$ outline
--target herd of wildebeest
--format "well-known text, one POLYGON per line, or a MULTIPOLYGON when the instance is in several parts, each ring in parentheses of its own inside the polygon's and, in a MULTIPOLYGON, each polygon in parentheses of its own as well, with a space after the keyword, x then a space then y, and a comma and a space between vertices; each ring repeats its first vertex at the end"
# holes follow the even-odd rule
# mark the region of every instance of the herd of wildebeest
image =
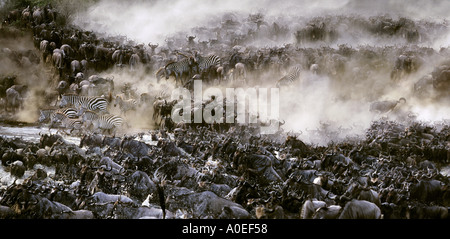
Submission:
MULTIPOLYGON (((176 84, 188 88, 194 78, 209 84, 242 85, 260 84, 256 79, 264 79, 266 70, 279 75, 270 86, 291 87, 299 78, 290 70, 295 67, 311 74, 326 75, 336 81, 357 76, 363 83, 375 69, 390 69, 387 75, 394 82, 400 82, 409 75, 420 71, 426 57, 438 55, 443 58, 429 74, 417 80, 413 90, 417 98, 438 99, 447 97, 450 86, 450 64, 444 60, 450 57, 447 47, 438 51, 416 44, 433 38, 433 33, 447 28, 444 24, 415 21, 405 18, 393 19, 384 15, 367 18, 351 16, 327 16, 314 18, 295 31, 279 22, 268 23, 262 14, 251 14, 244 23, 225 16, 219 26, 192 29, 199 35, 206 31, 216 32, 215 38, 197 42, 195 34, 184 37, 168 37, 164 44, 137 44, 125 37, 118 36, 98 37, 96 33, 68 24, 61 24, 57 10, 48 5, 11 10, 2 20, 2 37, 12 39, 26 32, 32 32, 35 50, 19 52, 3 47, 0 54, 23 68, 38 64, 53 71, 47 91, 42 92, 45 99, 39 124, 79 131, 80 145, 69 142, 60 134, 51 134, 43 130, 39 142, 29 142, 23 139, 0 137, 1 169, 15 180, 0 184, 0 218, 270 218, 293 218, 410 219, 419 218, 447 219, 450 206, 450 184, 447 170, 450 163, 450 126, 447 120, 432 124, 418 121, 410 114, 402 122, 383 118, 374 120, 363 137, 349 138, 323 146, 303 143, 295 132, 285 132, 281 126, 276 134, 259 134, 257 125, 229 125, 221 128, 206 124, 174 124, 169 116, 173 103, 165 91, 134 92, 131 84, 115 85, 113 78, 101 74, 109 69, 144 72, 157 78, 156 86, 176 78, 176 84), (301 46, 308 43, 337 41, 341 34, 333 26, 336 22, 363 29, 378 37, 399 37, 406 45, 398 47, 362 46, 355 48, 343 44, 336 48, 323 46, 311 48, 301 46), (127 111, 151 112, 160 129, 116 137, 116 127, 124 127, 127 111), (295 43, 276 47, 253 47, 246 44, 264 33, 269 39, 282 39, 293 33, 295 43), (108 110, 115 101, 121 108, 118 123, 106 117, 105 109, 88 99, 105 100, 108 110), (167 68, 171 65, 185 60, 187 70, 178 75, 167 68), (363 59, 366 64, 348 70, 348 59, 363 59), (67 98, 86 97, 88 103, 67 98), (87 120, 98 122, 88 127, 87 120), (96 117, 87 119, 87 111, 96 117), (59 104, 68 108, 50 107, 59 104)), ((30 88, 14 76, 1 75, 0 93, 5 107, 4 114, 20 110, 30 88)), ((382 114, 393 110, 374 107, 382 114)))

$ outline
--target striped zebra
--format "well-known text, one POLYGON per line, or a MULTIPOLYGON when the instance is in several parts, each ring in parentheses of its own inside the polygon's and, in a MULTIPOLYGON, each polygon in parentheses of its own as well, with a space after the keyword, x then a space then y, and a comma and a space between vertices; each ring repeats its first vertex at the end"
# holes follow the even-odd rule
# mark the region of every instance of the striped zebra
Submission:
POLYGON ((138 102, 134 99, 130 99, 124 100, 122 96, 117 94, 114 100, 114 107, 116 107, 118 105, 121 111, 121 114, 126 115, 126 112, 133 110, 134 112, 137 108, 138 102))
POLYGON ((206 72, 213 66, 219 66, 221 63, 221 58, 216 55, 210 55, 206 57, 203 57, 201 56, 196 52, 194 56, 194 62, 198 64, 199 69, 199 73, 206 72))
POLYGON ((279 88, 282 86, 288 86, 300 78, 301 67, 298 65, 296 65, 292 67, 287 75, 284 76, 276 82, 276 87, 279 88))
POLYGON ((106 114, 100 115, 93 111, 87 110, 83 113, 82 117, 82 121, 85 123, 85 127, 88 128, 92 127, 93 132, 101 130, 103 134, 106 131, 111 134, 111 130, 114 134, 116 129, 121 127, 123 123, 123 119, 122 117, 110 114, 106 114))
MULTIPOLYGON (((59 112, 55 112, 57 113, 52 114, 52 122, 60 123, 62 127, 66 129, 70 129, 69 135, 70 134, 72 134, 73 130, 76 130, 80 133, 82 129, 83 124, 82 120, 78 119, 69 118, 66 114, 59 112)), ((67 134, 64 130, 62 131, 67 134)), ((58 132, 60 131, 59 129, 58 132)))
MULTIPOLYGON (((176 85, 180 84, 183 85, 182 75, 186 75, 188 79, 191 76, 192 72, 192 68, 194 63, 194 59, 192 57, 188 57, 176 62, 171 62, 167 64, 166 65, 163 69, 164 69, 164 75, 167 81, 167 78, 168 80, 170 75, 174 74, 175 76, 176 85)), ((159 71, 155 74, 158 76, 159 71)))
POLYGON ((100 112, 107 112, 107 108, 108 102, 104 97, 98 96, 81 96, 74 94, 67 94, 63 95, 59 106, 61 107, 65 107, 69 105, 73 105, 76 109, 81 110, 90 110, 100 112))
POLYGON ((67 108, 49 109, 41 109, 40 112, 39 123, 43 123, 49 121, 50 121, 51 125, 54 123, 52 119, 53 119, 55 114, 57 113, 61 113, 65 115, 69 118, 76 118, 78 117, 78 113, 76 109, 69 107, 65 107, 67 108))

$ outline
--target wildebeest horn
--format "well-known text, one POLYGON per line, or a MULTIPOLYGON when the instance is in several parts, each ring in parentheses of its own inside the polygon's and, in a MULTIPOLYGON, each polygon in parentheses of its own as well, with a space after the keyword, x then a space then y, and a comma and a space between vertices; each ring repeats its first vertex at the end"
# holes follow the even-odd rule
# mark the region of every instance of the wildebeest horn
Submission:
POLYGON ((158 168, 157 168, 154 173, 153 175, 154 179, 155 180, 159 180, 159 174, 158 176, 159 171, 162 166, 158 168))
POLYGON ((33 205, 37 205, 39 201, 33 197, 35 200, 33 201, 29 201, 29 204, 33 205))
POLYGON ((348 160, 345 164, 344 162, 343 164, 345 167, 349 166, 350 162, 348 160))
POLYGON ((33 186, 33 184, 32 180, 27 180, 27 182, 25 184, 26 188, 29 188, 33 186))
POLYGON ((269 203, 270 201, 271 199, 272 201, 272 196, 270 196, 267 200, 261 199, 261 201, 265 204, 269 203))
MULTIPOLYGON (((127 170, 126 169, 122 167, 121 169, 120 167, 119 174, 124 175, 125 174, 127 170)), ((136 167, 137 167, 137 166, 136 165, 136 167)))
POLYGON ((108 165, 101 165, 104 166, 106 167, 100 167, 101 168, 105 171, 109 172, 112 171, 113 168, 112 165, 109 165, 109 168, 110 169, 106 168, 108 165))
POLYGON ((336 195, 333 196, 335 197, 331 197, 329 196, 330 192, 329 190, 326 195, 326 197, 332 200, 335 200, 336 199, 336 195))

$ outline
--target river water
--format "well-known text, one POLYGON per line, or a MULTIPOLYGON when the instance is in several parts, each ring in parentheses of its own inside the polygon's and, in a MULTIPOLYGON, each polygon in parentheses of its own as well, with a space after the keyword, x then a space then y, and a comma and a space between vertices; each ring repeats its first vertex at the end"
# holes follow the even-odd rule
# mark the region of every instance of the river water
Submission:
MULTIPOLYGON (((49 131, 48 127, 32 126, 18 127, 4 126, 0 126, 0 135, 3 137, 9 138, 13 138, 18 137, 24 139, 25 141, 34 142, 34 143, 39 142, 40 138, 40 134, 55 134, 57 131, 57 129, 50 129, 49 131)), ((79 145, 80 141, 80 137, 66 136, 63 135, 63 137, 66 141, 74 144, 79 145)))

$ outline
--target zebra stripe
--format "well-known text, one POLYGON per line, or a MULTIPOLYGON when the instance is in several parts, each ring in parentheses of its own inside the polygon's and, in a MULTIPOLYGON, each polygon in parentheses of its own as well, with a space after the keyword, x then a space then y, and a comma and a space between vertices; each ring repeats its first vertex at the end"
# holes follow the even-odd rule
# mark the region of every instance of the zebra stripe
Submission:
MULTIPOLYGON (((39 123, 42 123, 51 120, 56 113, 61 113, 65 115, 69 118, 77 118, 77 110, 73 108, 69 107, 65 108, 59 109, 41 109, 40 112, 39 123)), ((50 123, 55 123, 53 122, 52 122, 50 123)))
POLYGON ((99 129, 105 131, 103 130, 108 130, 115 129, 121 127, 123 123, 123 119, 122 117, 110 114, 99 115, 96 112, 87 110, 83 114, 82 118, 83 122, 87 122, 90 126, 91 123, 94 128, 93 130, 95 131, 99 129))
POLYGON ((176 82, 179 80, 181 81, 181 76, 185 73, 189 75, 191 74, 192 64, 192 59, 190 58, 185 58, 181 60, 180 61, 168 63, 164 68, 165 71, 164 71, 166 79, 168 79, 171 74, 175 74, 176 82))
POLYGON ((67 108, 58 109, 54 112, 56 113, 59 112, 64 114, 69 118, 73 118, 71 119, 78 118, 78 113, 76 109, 75 108, 67 107, 67 108))
POLYGON ((51 115, 54 111, 53 109, 41 109, 40 112, 40 116, 38 120, 39 123, 42 123, 50 119, 51 115))
POLYGON ((59 112, 55 112, 57 113, 52 114, 52 122, 60 122, 62 127, 66 128, 71 130, 71 132, 74 130, 80 130, 82 127, 83 122, 79 119, 73 119, 69 118, 66 114, 59 112))
POLYGON ((206 57, 203 57, 196 54, 195 59, 194 57, 196 64, 197 62, 200 72, 208 71, 207 70, 212 66, 217 66, 221 64, 221 58, 216 55, 210 55, 206 57))
POLYGON ((121 111, 121 113, 125 115, 127 111, 134 110, 136 110, 138 103, 135 99, 130 99, 124 100, 121 95, 116 95, 116 97, 114 103, 114 108, 118 104, 121 111))
POLYGON ((87 121, 91 122, 98 119, 99 116, 98 115, 96 112, 88 110, 87 110, 83 112, 82 118, 83 122, 89 122, 87 121))
POLYGON ((290 70, 288 74, 279 79, 276 84, 276 87, 287 86, 291 84, 295 81, 299 79, 301 70, 301 67, 297 65, 298 66, 293 66, 290 70))
POLYGON ((117 128, 121 127, 123 123, 123 119, 122 117, 110 114, 106 114, 104 115, 100 115, 96 122, 98 123, 98 128, 105 130, 114 129, 112 128, 117 128))
POLYGON ((79 110, 83 109, 101 112, 103 111, 106 112, 107 110, 108 101, 103 97, 97 96, 81 96, 74 94, 65 94, 67 95, 63 95, 60 103, 60 107, 64 107, 68 105, 72 105, 79 110))

